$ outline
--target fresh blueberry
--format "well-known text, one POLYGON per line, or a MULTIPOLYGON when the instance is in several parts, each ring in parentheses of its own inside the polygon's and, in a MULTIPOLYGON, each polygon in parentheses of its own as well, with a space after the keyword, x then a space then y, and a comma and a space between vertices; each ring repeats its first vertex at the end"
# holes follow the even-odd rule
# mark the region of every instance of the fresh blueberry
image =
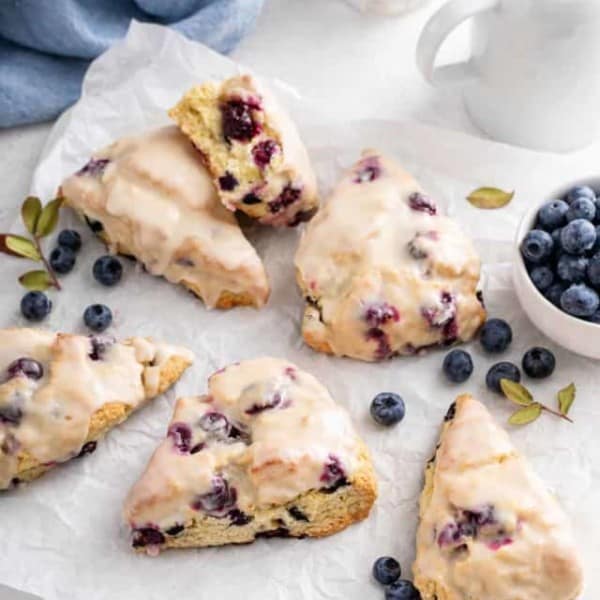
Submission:
POLYGON ((480 342, 485 351, 492 353, 499 353, 505 351, 512 341, 512 331, 510 325, 503 319, 494 318, 486 321, 481 330, 480 337, 480 342))
POLYGON ((112 322, 112 312, 106 305, 100 304, 94 304, 87 307, 84 312, 84 322, 87 327, 93 331, 97 332, 101 332, 108 328, 112 322))
POLYGON ((591 200, 595 200, 596 196, 594 191, 591 187, 587 186, 576 186, 567 193, 566 200, 569 204, 580 197, 585 197, 591 200))
POLYGON ((120 261, 116 257, 109 255, 105 255, 96 260, 93 266, 93 275, 96 280, 103 285, 108 286, 112 286, 119 282, 122 276, 123 267, 120 261))
POLYGON ((448 353, 445 357, 443 363, 443 370, 447 378, 454 383, 461 383, 467 380, 471 375, 473 371, 473 362, 470 354, 463 350, 455 349, 448 353))
POLYGON ((581 317, 589 317, 593 315, 600 306, 600 300, 598 293, 584 284, 573 284, 561 295, 561 306, 564 311, 574 316, 581 317))
POLYGON ((497 393, 503 393, 500 384, 501 379, 507 379, 516 382, 520 382, 521 376, 520 370, 515 364, 508 362, 500 362, 493 365, 489 370, 486 376, 486 384, 489 389, 497 393))
POLYGON ((566 288, 564 284, 560 282, 556 282, 547 289, 545 293, 545 297, 553 304, 558 307, 560 307, 560 299, 562 295, 566 288))
POLYGON ((538 227, 547 231, 551 232, 560 227, 566 224, 566 214, 569 208, 568 204, 562 200, 554 200, 546 203, 541 207, 538 213, 538 227))
POLYGON ((531 263, 535 264, 539 264, 551 257, 553 251, 554 245, 551 235, 546 231, 538 229, 534 229, 527 233, 520 246, 521 252, 524 258, 531 263))
POLYGON ((380 583, 384 585, 388 585, 398 580, 401 575, 401 567, 398 561, 392 557, 385 556, 377 559, 373 565, 373 569, 372 570, 374 578, 380 583))
POLYGON ((74 252, 78 252, 81 247, 81 238, 79 233, 74 230, 67 229, 61 231, 58 237, 58 245, 68 248, 74 252))
MULTIPOLYGON (((590 252, 596 254, 594 253, 600 252, 600 226, 599 224, 596 228, 596 240, 595 244, 591 248, 590 252)), ((598 212, 600 215, 600 203, 599 206, 598 212)))
POLYGON ((43 292, 37 291, 30 291, 23 296, 20 304, 21 312, 26 319, 32 321, 40 321, 48 315, 52 307, 52 302, 43 292))
POLYGON ((522 367, 524 371, 529 377, 536 378, 544 378, 550 376, 553 372, 555 368, 556 362, 555 358, 552 352, 545 348, 541 347, 533 347, 524 354, 522 361, 522 367))
POLYGON ((597 253, 589 259, 587 270, 587 275, 590 283, 596 288, 600 288, 600 253, 597 253))
POLYGON ((582 219, 575 219, 566 225, 561 232, 561 244, 564 250, 571 254, 582 254, 593 247, 597 238, 596 229, 589 221, 582 219))
POLYGON ((386 426, 391 426, 401 421, 405 415, 405 404, 403 400, 397 393, 385 392, 376 395, 371 404, 370 409, 370 413, 372 417, 378 424, 386 426))
POLYGON ((590 221, 594 221, 596 214, 596 209, 595 198, 594 200, 581 196, 573 200, 566 214, 567 221, 570 222, 576 219, 584 219, 590 221))
POLYGON ((401 579, 391 584, 385 591, 385 600, 420 600, 421 596, 419 592, 415 587, 411 581, 401 579))
POLYGON ((545 266, 539 266, 532 269, 530 273, 530 277, 534 285, 542 292, 546 291, 552 284, 554 280, 554 275, 552 271, 549 267, 545 266))
POLYGON ((76 257, 74 251, 67 247, 58 245, 50 254, 49 261, 52 268, 56 273, 65 274, 71 271, 75 265, 76 257))
POLYGON ((7 373, 10 379, 11 378, 19 376, 24 376, 33 380, 39 380, 43 375, 44 371, 42 365, 36 360, 29 358, 23 357, 12 362, 7 368, 7 373))
POLYGON ((560 256, 557 265, 557 272, 560 278, 566 282, 571 283, 578 283, 585 280, 589 261, 585 256, 576 256, 568 254, 564 254, 560 256))

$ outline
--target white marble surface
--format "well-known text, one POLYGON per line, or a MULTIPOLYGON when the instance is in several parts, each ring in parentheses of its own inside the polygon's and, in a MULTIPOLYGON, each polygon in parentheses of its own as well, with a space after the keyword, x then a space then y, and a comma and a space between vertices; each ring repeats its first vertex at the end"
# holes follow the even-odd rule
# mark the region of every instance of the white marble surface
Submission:
MULTIPOLYGON (((244 41, 234 53, 234 58, 258 72, 283 79, 339 118, 348 119, 373 118, 416 119, 446 127, 478 134, 467 120, 457 91, 438 92, 428 87, 419 76, 414 62, 414 49, 419 32, 429 15, 441 4, 443 0, 432 0, 422 9, 403 17, 370 17, 359 14, 341 0, 267 0, 265 10, 253 34, 244 41)), ((52 122, 0 131, 0 146, 2 158, 0 162, 0 220, 4 206, 15 198, 25 197, 29 187, 29 179, 52 122)), ((456 58, 465 54, 465 33, 458 32, 444 50, 444 58, 456 58)), ((26 600, 34 597, 9 590, 0 585, 0 600, 26 600)), ((32 578, 36 565, 32 565, 32 578)))

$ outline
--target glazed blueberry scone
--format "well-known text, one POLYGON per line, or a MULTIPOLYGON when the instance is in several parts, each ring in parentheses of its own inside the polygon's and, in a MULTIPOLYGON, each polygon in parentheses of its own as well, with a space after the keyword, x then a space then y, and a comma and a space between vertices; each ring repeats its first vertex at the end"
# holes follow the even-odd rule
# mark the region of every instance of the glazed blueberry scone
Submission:
POLYGON ((95 155, 81 170, 62 182, 61 192, 66 201, 115 252, 131 255, 138 259, 151 274, 163 276, 172 283, 180 283, 202 298, 207 307, 229 308, 238 305, 262 306, 268 298, 269 286, 264 268, 255 250, 246 239, 233 215, 221 205, 217 193, 197 151, 175 126, 150 131, 139 136, 120 139, 95 155))
POLYGON ((485 312, 477 289, 480 273, 480 261, 471 242, 452 219, 442 215, 433 200, 424 194, 415 180, 391 160, 374 151, 365 151, 362 158, 342 179, 325 205, 303 233, 295 259, 297 280, 307 303, 302 324, 303 338, 314 350, 369 361, 385 359, 397 355, 410 355, 431 346, 469 340, 485 320, 485 312))
POLYGON ((413 570, 415 583, 425 600, 575 600, 582 588, 582 569, 569 522, 559 505, 511 442, 507 433, 496 424, 484 406, 466 394, 458 398, 447 414, 435 456, 427 465, 424 488, 420 501, 420 522, 417 534, 417 555, 413 570))
POLYGON ((186 349, 138 337, 130 338, 119 343, 108 336, 80 336, 25 328, 0 330, 0 491, 21 482, 33 480, 59 463, 93 452, 99 439, 128 417, 130 413, 171 386, 192 362, 194 356, 186 349))
POLYGON ((265 224, 293 226, 312 217, 318 208, 316 181, 307 153, 294 124, 269 91, 250 74, 230 78, 221 82, 210 81, 190 89, 169 113, 202 154, 220 192, 221 199, 227 208, 241 211, 265 224))
POLYGON ((237 363, 215 373, 209 378, 208 395, 179 399, 166 438, 155 452, 142 476, 129 493, 124 509, 125 520, 132 528, 132 547, 153 554, 164 548, 201 547, 252 542, 259 537, 320 537, 335 533, 355 522, 366 518, 376 497, 376 481, 368 450, 356 433, 347 413, 335 403, 325 388, 311 375, 282 359, 261 358, 237 363))

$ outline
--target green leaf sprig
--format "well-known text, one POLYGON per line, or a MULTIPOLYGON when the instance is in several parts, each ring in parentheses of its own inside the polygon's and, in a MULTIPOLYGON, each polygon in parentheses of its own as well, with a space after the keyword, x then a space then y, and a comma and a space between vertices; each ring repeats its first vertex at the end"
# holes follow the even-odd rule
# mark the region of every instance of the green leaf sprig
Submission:
POLYGON ((495 209, 505 207, 513 198, 515 193, 514 191, 508 192, 498 188, 492 187, 482 187, 475 190, 468 195, 467 200, 475 207, 483 209, 495 209))
POLYGON ((55 273, 44 254, 41 245, 41 240, 53 232, 58 222, 59 212, 63 202, 62 197, 57 197, 43 206, 39 198, 34 196, 28 196, 21 206, 21 216, 25 227, 31 236, 31 238, 9 233, 0 234, 0 252, 15 257, 24 258, 42 263, 43 269, 28 271, 19 277, 19 281, 26 289, 43 291, 51 287, 61 290, 61 286, 55 273))
POLYGON ((500 379, 500 385, 505 397, 520 407, 510 417, 508 422, 513 425, 524 425, 535 421, 543 412, 547 412, 572 423, 574 421, 567 415, 575 400, 576 392, 576 388, 573 382, 558 392, 558 410, 555 410, 539 402, 535 401, 530 391, 523 385, 507 379, 500 379))

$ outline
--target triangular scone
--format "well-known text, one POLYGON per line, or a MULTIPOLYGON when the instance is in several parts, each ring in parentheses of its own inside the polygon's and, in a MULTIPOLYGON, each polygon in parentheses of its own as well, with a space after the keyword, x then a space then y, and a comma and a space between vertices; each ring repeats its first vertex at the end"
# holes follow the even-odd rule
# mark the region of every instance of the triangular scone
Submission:
POLYGON ((260 537, 319 537, 336 533, 351 524, 367 517, 376 496, 376 481, 368 451, 356 432, 346 411, 334 402, 326 389, 312 376, 285 360, 270 358, 261 358, 232 365, 210 376, 207 395, 179 399, 166 438, 155 452, 141 478, 131 490, 125 503, 124 516, 132 530, 132 546, 153 553, 169 547, 201 547, 250 542, 260 537))
POLYGON ((484 406, 466 394, 458 398, 446 417, 436 454, 427 466, 424 489, 420 502, 420 522, 417 535, 417 555, 413 570, 415 583, 425 600, 574 600, 582 588, 582 569, 568 520, 555 499, 512 444, 507 433, 496 424, 484 406))
POLYGON ((302 327, 304 339, 315 350, 371 361, 384 359, 396 355, 410 355, 431 346, 469 340, 485 320, 485 311, 477 294, 480 271, 480 261, 471 242, 453 220, 440 214, 437 205, 424 194, 414 178, 388 158, 371 150, 363 152, 363 158, 343 177, 322 209, 305 230, 296 255, 297 280, 307 302, 302 327))
POLYGON ((268 298, 269 286, 264 268, 256 252, 244 236, 234 216, 223 207, 199 154, 175 126, 158 129, 140 136, 121 139, 97 153, 81 170, 64 181, 60 190, 67 204, 75 209, 115 252, 135 256, 151 274, 163 276, 171 282, 183 284, 203 300, 208 307, 228 308, 238 305, 262 306, 268 298))
POLYGON ((310 219, 318 209, 316 181, 307 153, 294 123, 271 93, 256 78, 249 75, 240 75, 219 82, 210 81, 189 90, 169 114, 202 153, 215 182, 224 205, 231 210, 239 210, 265 224, 293 226, 310 219))
POLYGON ((164 391, 176 381, 193 360, 193 354, 186 349, 157 342, 147 338, 133 337, 119 343, 109 336, 80 336, 25 328, 0 330, 0 369, 3 375, 0 386, 0 489, 36 478, 57 464, 93 451, 98 440, 112 428, 127 418, 130 413, 164 391))

